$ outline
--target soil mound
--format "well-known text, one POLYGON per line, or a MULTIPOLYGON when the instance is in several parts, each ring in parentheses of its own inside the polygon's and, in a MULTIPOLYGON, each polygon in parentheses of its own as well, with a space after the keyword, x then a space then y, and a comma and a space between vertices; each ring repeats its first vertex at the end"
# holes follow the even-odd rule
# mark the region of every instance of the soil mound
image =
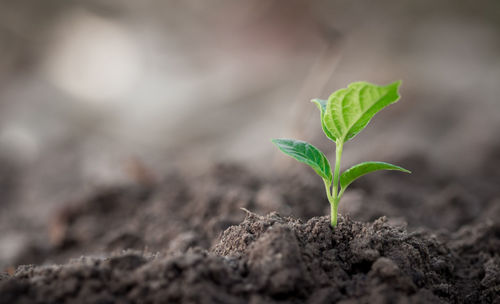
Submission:
POLYGON ((145 252, 127 251, 105 258, 82 258, 60 266, 20 266, 13 277, 0 279, 1 303, 254 303, 499 303, 500 273, 500 226, 490 222, 467 227, 457 233, 438 236, 423 232, 409 232, 403 227, 395 227, 382 218, 370 223, 356 222, 347 217, 341 217, 337 229, 331 228, 327 217, 315 217, 306 222, 272 213, 264 217, 249 213, 241 224, 227 228, 209 251, 195 247, 184 252, 178 251, 153 255, 145 252))
MULTIPOLYGON (((418 154, 395 162, 416 173, 402 178, 390 173, 367 176, 352 185, 341 204, 341 216, 338 228, 331 230, 326 215, 330 210, 321 185, 311 171, 301 170, 295 175, 259 178, 240 166, 218 165, 203 176, 187 176, 173 172, 160 181, 96 189, 78 199, 66 203, 54 213, 44 229, 26 231, 24 245, 11 248, 8 235, 2 237, 0 255, 0 303, 315 303, 499 303, 500 285, 500 177, 494 169, 500 166, 500 147, 484 157, 484 166, 463 176, 451 176, 418 154), (247 212, 246 219, 241 207, 268 216, 263 217, 247 212), (17 266, 22 264, 36 264, 40 266, 17 266), (6 268, 10 274, 1 273, 6 268)), ((14 212, 1 221, 3 226, 17 227, 23 222, 14 212)), ((6 204, 7 211, 15 204, 6 204)))
POLYGON ((327 213, 329 207, 323 190, 314 185, 315 179, 293 177, 285 179, 273 180, 258 178, 240 166, 230 165, 218 165, 204 175, 193 178, 177 173, 171 173, 162 180, 153 184, 138 184, 101 188, 68 202, 55 211, 47 226, 46 233, 41 237, 39 231, 30 235, 29 244, 18 253, 15 260, 2 263, 0 254, 0 270, 4 264, 10 265, 53 263, 65 263, 68 259, 85 255, 108 254, 114 251, 129 249, 169 252, 178 250, 185 251, 189 248, 195 246, 208 249, 222 232, 231 225, 236 225, 244 219, 244 213, 240 208, 245 208, 261 214, 277 211, 281 214, 294 216, 304 219, 327 213))

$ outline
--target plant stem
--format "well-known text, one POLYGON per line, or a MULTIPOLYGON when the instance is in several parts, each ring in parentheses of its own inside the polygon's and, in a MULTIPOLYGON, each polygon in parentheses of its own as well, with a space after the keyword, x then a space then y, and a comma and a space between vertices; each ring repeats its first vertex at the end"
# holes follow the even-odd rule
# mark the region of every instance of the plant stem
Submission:
POLYGON ((334 202, 330 201, 331 207, 331 223, 332 227, 336 227, 337 223, 338 204, 341 196, 340 193, 339 184, 340 166, 341 158, 343 150, 343 141, 336 142, 336 159, 334 171, 333 186, 332 190, 333 194, 333 201, 334 202))
POLYGON ((340 168, 341 157, 343 150, 343 142, 339 141, 336 146, 336 159, 334 171, 333 186, 333 197, 335 200, 338 196, 339 192, 338 186, 339 182, 340 168))
POLYGON ((331 182, 330 182, 325 179, 323 179, 325 186, 327 197, 331 207, 331 226, 334 227, 336 226, 337 216, 336 211, 336 207, 334 206, 338 205, 334 202, 337 200, 333 197, 332 198, 331 189, 331 182))
POLYGON ((331 203, 331 224, 332 228, 335 228, 337 224, 337 210, 336 203, 331 203))
POLYGON ((323 179, 326 191, 327 197, 330 203, 331 204, 332 204, 334 200, 331 194, 331 182, 329 182, 325 179, 323 179))

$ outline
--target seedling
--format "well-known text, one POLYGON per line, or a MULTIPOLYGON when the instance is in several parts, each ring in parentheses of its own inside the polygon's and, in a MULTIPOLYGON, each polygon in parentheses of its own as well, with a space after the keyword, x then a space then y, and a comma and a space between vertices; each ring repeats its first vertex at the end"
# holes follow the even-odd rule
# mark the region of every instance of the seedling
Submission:
POLYGON ((317 106, 320 111, 322 128, 327 137, 336 143, 336 159, 333 174, 328 160, 320 150, 307 142, 291 139, 273 139, 272 141, 281 151, 299 161, 308 165, 323 179, 327 196, 331 206, 331 227, 337 226, 338 204, 348 186, 356 179, 368 173, 380 170, 395 170, 410 173, 410 171, 398 166, 383 162, 377 162, 371 161, 358 164, 340 174, 341 159, 344 143, 355 137, 359 132, 365 128, 375 114, 385 107, 396 102, 400 97, 398 90, 401 82, 397 81, 386 86, 379 86, 365 82, 356 82, 331 94, 327 100, 317 99, 312 100, 317 106))

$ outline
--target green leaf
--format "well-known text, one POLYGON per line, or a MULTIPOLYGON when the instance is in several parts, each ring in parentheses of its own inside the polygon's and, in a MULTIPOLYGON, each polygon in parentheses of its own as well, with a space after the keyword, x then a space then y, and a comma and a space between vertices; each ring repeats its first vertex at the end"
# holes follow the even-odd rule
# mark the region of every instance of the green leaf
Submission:
POLYGON ((369 122, 376 113, 385 107, 397 101, 400 97, 398 91, 401 81, 397 81, 386 86, 379 86, 365 82, 357 82, 350 84, 347 88, 341 89, 333 93, 329 98, 326 106, 326 110, 323 116, 324 124, 332 136, 338 141, 345 142, 351 139, 363 129, 364 129, 369 122))
POLYGON ((335 138, 328 129, 325 124, 324 119, 324 114, 326 110, 327 104, 327 100, 319 99, 314 99, 310 101, 314 103, 315 103, 320 111, 320 115, 322 128, 327 137, 331 139, 333 141, 335 141, 335 138))
POLYGON ((312 145, 306 142, 298 140, 288 139, 273 139, 272 142, 283 152, 299 161, 308 165, 319 175, 324 179, 331 183, 332 179, 332 175, 330 167, 328 160, 322 152, 312 145))
POLYGON ((340 178, 340 182, 341 188, 345 190, 353 181, 362 176, 371 172, 382 170, 396 170, 401 171, 407 173, 412 173, 410 171, 398 166, 383 162, 375 162, 371 161, 369 162, 364 162, 356 165, 350 168, 341 174, 340 178))

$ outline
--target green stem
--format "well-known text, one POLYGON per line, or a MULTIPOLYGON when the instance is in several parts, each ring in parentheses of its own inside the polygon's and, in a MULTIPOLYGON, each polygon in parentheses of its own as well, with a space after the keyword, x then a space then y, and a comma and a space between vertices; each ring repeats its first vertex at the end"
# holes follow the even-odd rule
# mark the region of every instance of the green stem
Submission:
POLYGON ((332 228, 335 228, 337 224, 337 210, 336 203, 331 203, 331 224, 332 228))
POLYGON ((331 205, 332 203, 333 205, 334 199, 331 194, 331 182, 330 182, 325 179, 323 179, 325 186, 327 197, 331 205))
POLYGON ((339 191, 338 187, 339 183, 340 167, 341 158, 343 150, 343 141, 342 143, 341 141, 337 143, 336 148, 336 159, 334 171, 333 186, 333 197, 336 199, 338 196, 339 191))
POLYGON ((328 200, 330 204, 331 208, 331 223, 332 227, 335 227, 336 225, 337 220, 336 205, 337 205, 336 200, 332 195, 331 192, 331 182, 330 182, 325 179, 323 179, 328 200))
POLYGON ((332 193, 333 191, 333 201, 330 200, 331 208, 331 223, 332 227, 336 227, 337 223, 338 204, 341 196, 341 191, 339 188, 339 184, 340 168, 341 158, 343 150, 343 141, 339 141, 336 146, 336 159, 334 171, 333 184, 332 193))
POLYGON ((340 201, 341 197, 342 197, 345 190, 345 188, 341 188, 341 189, 337 197, 337 200, 340 201))

